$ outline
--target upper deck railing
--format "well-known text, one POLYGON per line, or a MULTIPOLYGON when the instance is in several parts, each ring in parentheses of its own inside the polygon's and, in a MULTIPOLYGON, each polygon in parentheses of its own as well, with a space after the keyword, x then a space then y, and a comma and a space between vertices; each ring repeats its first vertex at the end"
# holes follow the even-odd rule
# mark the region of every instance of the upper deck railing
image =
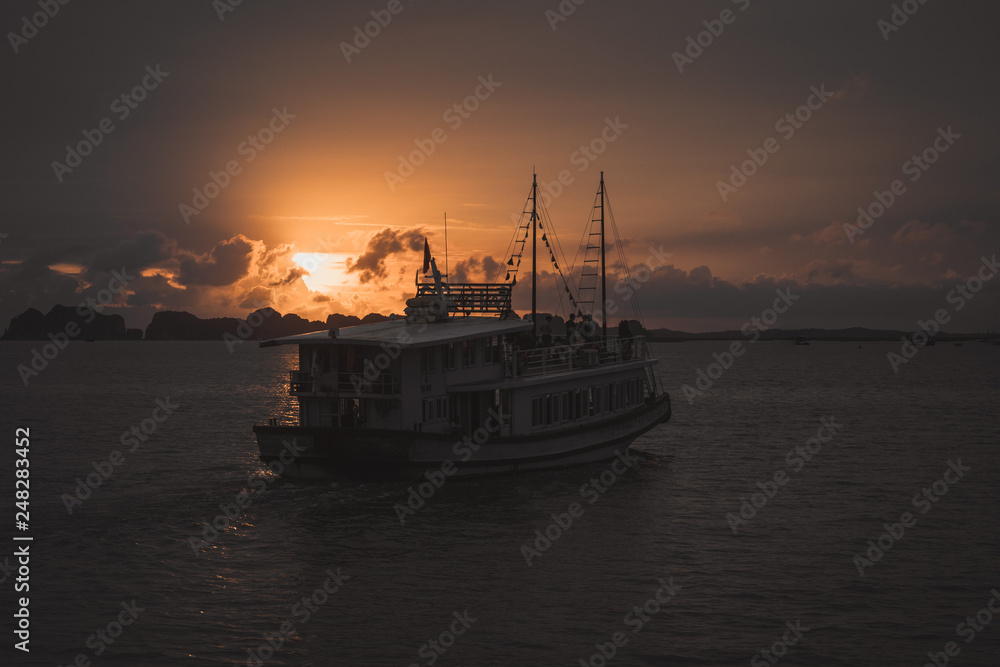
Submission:
MULTIPOLYGON (((511 286, 507 284, 479 283, 446 283, 442 285, 445 300, 449 313, 456 313, 468 315, 475 314, 500 314, 511 309, 511 286)), ((437 297, 437 291, 434 284, 425 283, 417 285, 417 297, 437 297)))
POLYGON ((615 338, 604 341, 534 348, 522 350, 506 350, 504 356, 504 376, 512 378, 547 375, 582 369, 621 364, 640 359, 645 359, 647 355, 645 336, 637 336, 626 338, 615 338))

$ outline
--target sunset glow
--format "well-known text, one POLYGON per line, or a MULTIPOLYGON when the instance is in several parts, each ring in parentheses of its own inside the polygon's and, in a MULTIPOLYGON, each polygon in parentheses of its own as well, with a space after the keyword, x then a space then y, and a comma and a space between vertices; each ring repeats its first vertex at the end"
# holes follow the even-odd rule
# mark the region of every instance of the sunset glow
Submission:
MULTIPOLYGON (((926 45, 948 43, 955 30, 984 31, 972 9, 921 9, 920 17, 886 40, 876 27, 882 8, 751 4, 734 8, 735 23, 690 63, 676 56, 703 27, 706 11, 699 3, 649 4, 627 10, 590 2, 553 27, 543 11, 525 2, 494 9, 485 22, 479 9, 451 3, 412 9, 358 54, 346 58, 341 46, 371 7, 313 5, 307 21, 297 9, 258 3, 240 7, 218 25, 197 9, 153 8, 140 20, 172 36, 164 44, 148 42, 140 25, 118 46, 132 55, 109 64, 85 48, 92 39, 122 39, 96 11, 61 39, 63 52, 79 53, 71 72, 51 85, 43 101, 53 111, 43 124, 29 108, 12 109, 12 123, 21 129, 11 147, 7 183, 30 183, 31 198, 8 186, 8 215, 25 223, 3 240, 0 278, 7 284, 1 316, 78 300, 80 292, 100 288, 106 272, 124 265, 140 273, 112 307, 142 327, 157 309, 187 310, 200 316, 245 316, 248 307, 265 303, 320 320, 333 311, 358 315, 402 310, 427 238, 442 270, 486 280, 481 266, 502 261, 534 175, 564 250, 571 259, 591 214, 601 172, 605 173, 615 218, 634 266, 645 261, 653 248, 671 254, 639 293, 650 325, 693 329, 740 325, 779 284, 811 296, 787 316, 785 326, 907 326, 932 311, 999 244, 994 170, 999 151, 979 72, 992 37, 961 34, 961 41, 984 53, 930 49, 926 45), (70 171, 52 167, 87 140, 80 128, 96 128, 105 116, 115 127, 70 171), (152 67, 166 73, 124 117, 111 108, 116 92, 133 90, 152 67), (495 39, 496 21, 516 28, 524 53, 513 57, 509 45, 495 39), (33 276, 37 298, 15 288, 20 276, 33 276), (959 12, 974 18, 942 24, 933 13, 959 12), (846 42, 854 45, 851 58, 833 58, 846 42), (885 210, 852 234, 870 211, 885 210), (815 50, 802 50, 801 41, 815 41, 815 50), (49 267, 39 283, 36 264, 49 267), (369 266, 351 270, 347 258, 369 266)), ((997 323, 998 284, 955 316, 958 329, 980 330, 997 323)), ((19 59, 13 87, 47 70, 50 51, 19 59)), ((514 301, 523 310, 530 284, 522 273, 514 301)), ((555 291, 538 293, 542 309, 556 308, 555 291)))

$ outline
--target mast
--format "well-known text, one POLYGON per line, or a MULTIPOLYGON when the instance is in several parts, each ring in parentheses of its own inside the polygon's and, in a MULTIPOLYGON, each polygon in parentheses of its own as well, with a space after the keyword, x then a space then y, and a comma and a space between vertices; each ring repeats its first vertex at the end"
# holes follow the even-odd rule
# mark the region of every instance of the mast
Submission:
POLYGON ((604 173, 605 172, 601 171, 600 190, 600 238, 601 248, 600 252, 601 262, 602 325, 602 338, 606 343, 607 339, 607 316, 606 307, 607 302, 606 289, 606 269, 605 246, 605 226, 604 203, 605 196, 604 173))
POLYGON ((538 335, 537 316, 536 302, 537 284, 536 262, 537 254, 537 175, 533 173, 532 200, 532 211, 531 215, 532 231, 532 313, 533 333, 536 339, 538 335))
POLYGON ((446 250, 445 248, 446 256, 446 271, 445 276, 450 279, 448 261, 448 253, 447 230, 447 215, 445 211, 444 216, 444 224, 445 240, 446 250))

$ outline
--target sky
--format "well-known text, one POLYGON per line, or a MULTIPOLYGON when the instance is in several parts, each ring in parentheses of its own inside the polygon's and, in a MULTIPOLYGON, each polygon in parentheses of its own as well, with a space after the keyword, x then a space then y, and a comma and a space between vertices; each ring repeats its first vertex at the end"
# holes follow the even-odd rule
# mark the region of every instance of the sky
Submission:
MULTIPOLYGON (((419 0, 344 2, 249 0, 57 3, 10 0, 0 10, 5 139, 0 176, 0 322, 30 308, 107 302, 101 312, 122 314, 131 327, 145 327, 157 310, 185 310, 202 317, 242 316, 263 305, 323 321, 331 313, 401 312, 414 287, 426 237, 436 261, 456 282, 496 280, 536 173, 558 262, 572 285, 579 279, 578 245, 590 220, 602 171, 627 265, 636 281, 629 287, 616 251, 608 254, 610 320, 630 315, 637 300, 647 326, 695 331, 735 328, 771 307, 778 290, 794 299, 775 327, 860 327, 912 329, 944 310, 945 331, 978 332, 1000 324, 1000 285, 992 259, 1000 248, 1000 134, 996 126, 997 5, 989 2, 715 0, 694 2, 521 1, 489 3, 419 0)), ((539 309, 566 313, 565 291, 543 244, 539 251, 539 309)), ((514 299, 517 310, 530 309, 530 270, 522 263, 514 299)))

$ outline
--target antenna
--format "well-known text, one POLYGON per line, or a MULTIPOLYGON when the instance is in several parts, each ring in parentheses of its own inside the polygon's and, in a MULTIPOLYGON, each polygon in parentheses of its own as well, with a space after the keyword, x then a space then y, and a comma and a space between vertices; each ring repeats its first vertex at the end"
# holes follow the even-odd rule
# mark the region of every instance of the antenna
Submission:
POLYGON ((446 263, 446 273, 445 275, 448 280, 450 280, 450 274, 448 262, 448 252, 447 229, 447 215, 445 211, 444 216, 445 245, 446 263))

